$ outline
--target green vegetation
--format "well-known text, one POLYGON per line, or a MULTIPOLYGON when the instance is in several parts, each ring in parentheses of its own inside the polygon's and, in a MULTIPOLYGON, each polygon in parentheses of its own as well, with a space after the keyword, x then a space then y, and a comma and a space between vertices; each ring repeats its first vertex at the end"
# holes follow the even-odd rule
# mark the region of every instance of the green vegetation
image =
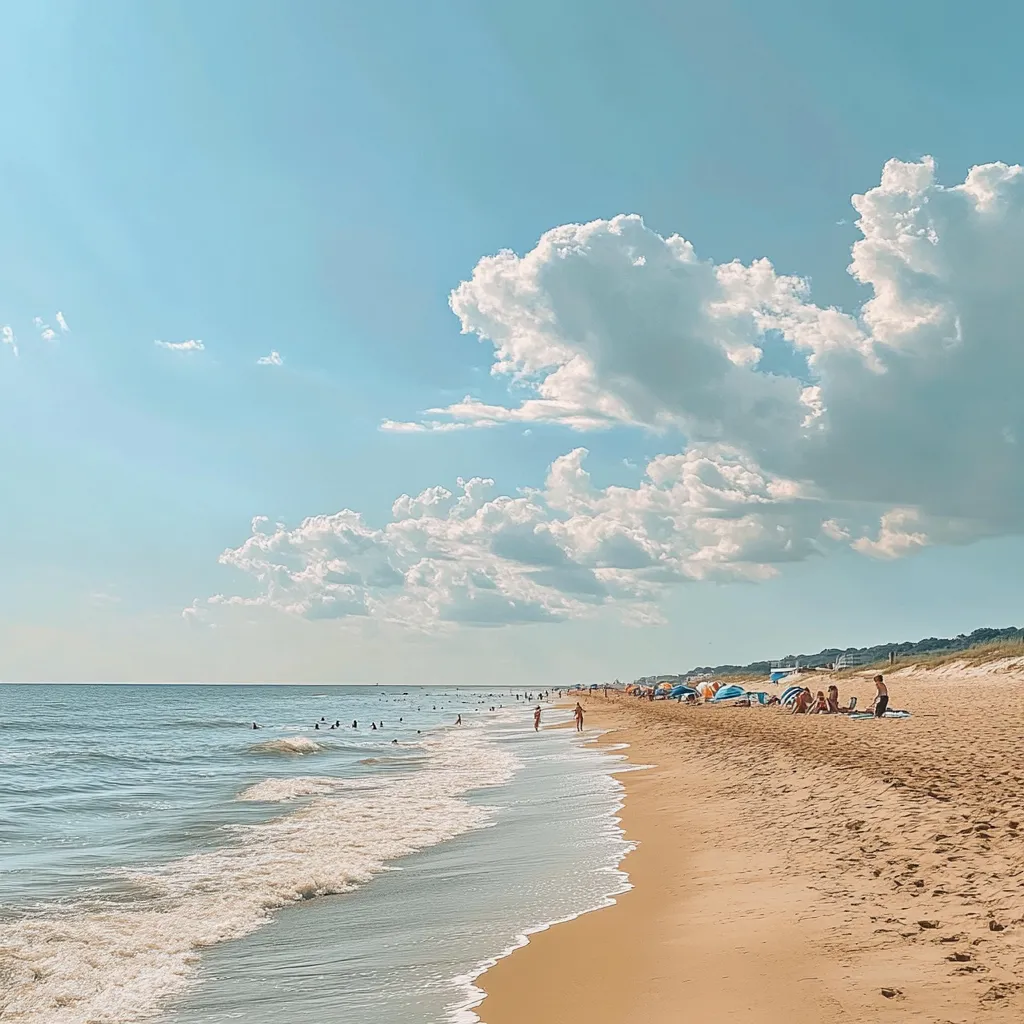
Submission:
POLYGON ((685 675, 706 673, 718 676, 758 675, 767 676, 773 666, 780 663, 784 665, 798 664, 810 668, 830 666, 844 655, 857 666, 888 663, 890 652, 895 652, 897 663, 912 661, 931 665, 954 659, 970 651, 970 660, 986 661, 1016 653, 1022 653, 1021 646, 1024 642, 1024 629, 1017 627, 983 628, 951 638, 927 638, 915 642, 887 643, 864 648, 826 649, 814 654, 790 655, 778 661, 758 661, 745 665, 698 666, 685 675))

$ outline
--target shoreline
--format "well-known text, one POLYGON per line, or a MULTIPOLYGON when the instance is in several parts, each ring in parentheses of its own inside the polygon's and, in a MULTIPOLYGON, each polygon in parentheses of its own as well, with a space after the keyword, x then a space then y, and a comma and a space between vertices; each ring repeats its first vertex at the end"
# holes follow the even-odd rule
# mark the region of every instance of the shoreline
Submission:
MULTIPOLYGON (((1024 882, 1024 841, 1017 830, 1024 813, 1007 774, 1024 718, 1024 677, 1019 669, 970 680, 973 688, 992 691, 967 707, 949 673, 891 673, 899 705, 928 709, 907 722, 860 722, 758 709, 697 708, 611 696, 588 698, 587 724, 604 730, 599 745, 627 744, 627 763, 654 765, 647 771, 623 771, 624 803, 618 814, 627 840, 637 845, 619 864, 633 886, 611 904, 535 933, 473 982, 485 995, 475 1010, 483 1024, 613 1024, 738 1021, 784 1024, 928 1020, 937 1022, 1016 1021, 1024 1017, 1024 937, 1019 929, 1024 882), (989 699, 999 702, 1000 718, 992 718, 989 699), (971 757, 987 743, 986 762, 971 757)), ((843 679, 863 701, 869 696, 869 679, 843 679)))

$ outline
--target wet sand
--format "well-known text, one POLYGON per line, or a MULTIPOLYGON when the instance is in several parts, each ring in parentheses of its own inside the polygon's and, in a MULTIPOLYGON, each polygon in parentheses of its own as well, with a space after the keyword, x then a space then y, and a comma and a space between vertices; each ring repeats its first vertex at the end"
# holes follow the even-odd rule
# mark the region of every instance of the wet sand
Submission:
MULTIPOLYGON (((586 700, 588 729, 609 729, 602 742, 627 742, 630 762, 655 766, 620 776, 627 790, 622 825, 638 846, 622 863, 635 887, 610 907, 542 932, 479 979, 487 997, 477 1011, 485 1024, 667 1024, 733 1021, 826 1024, 830 1022, 1017 1022, 1024 1019, 1024 658, 972 669, 964 665, 887 674, 893 706, 915 712, 909 721, 851 721, 839 716, 792 716, 776 709, 705 707, 597 696, 586 700)), ((862 708, 871 705, 871 680, 838 676, 842 700, 857 694, 862 708)))

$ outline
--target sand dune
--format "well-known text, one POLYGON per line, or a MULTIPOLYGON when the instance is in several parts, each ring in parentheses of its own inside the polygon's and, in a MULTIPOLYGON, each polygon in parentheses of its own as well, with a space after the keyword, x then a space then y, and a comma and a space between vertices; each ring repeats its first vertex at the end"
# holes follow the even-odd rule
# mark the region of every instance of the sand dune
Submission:
MULTIPOLYGON (((1024 658, 978 665, 956 662, 930 669, 906 668, 887 675, 893 706, 914 712, 908 721, 851 721, 839 716, 792 716, 776 709, 703 707, 591 697, 588 723, 614 729, 608 739, 629 742, 631 759, 657 767, 623 776, 628 791, 623 824, 640 846, 623 864, 637 887, 614 906, 545 932, 484 976, 482 986, 490 995, 479 1011, 486 1024, 533 1022, 711 1022, 1008 1021, 1024 1020, 1024 658)), ((855 692, 862 707, 871 704, 870 678, 836 676, 843 700, 855 692)))

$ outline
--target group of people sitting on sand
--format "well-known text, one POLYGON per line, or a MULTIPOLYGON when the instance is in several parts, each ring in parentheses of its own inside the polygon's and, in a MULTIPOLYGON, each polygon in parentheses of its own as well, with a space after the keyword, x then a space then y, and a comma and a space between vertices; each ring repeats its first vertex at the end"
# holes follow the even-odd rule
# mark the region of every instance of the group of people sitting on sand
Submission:
MULTIPOLYGON (((805 687, 797 694, 792 706, 791 713, 796 714, 848 714, 854 712, 856 700, 852 699, 847 707, 840 707, 838 688, 833 684, 828 687, 827 692, 819 690, 814 697, 809 688, 805 687)), ((874 677, 876 695, 872 712, 877 719, 883 717, 888 707, 888 692, 882 674, 874 677)))

